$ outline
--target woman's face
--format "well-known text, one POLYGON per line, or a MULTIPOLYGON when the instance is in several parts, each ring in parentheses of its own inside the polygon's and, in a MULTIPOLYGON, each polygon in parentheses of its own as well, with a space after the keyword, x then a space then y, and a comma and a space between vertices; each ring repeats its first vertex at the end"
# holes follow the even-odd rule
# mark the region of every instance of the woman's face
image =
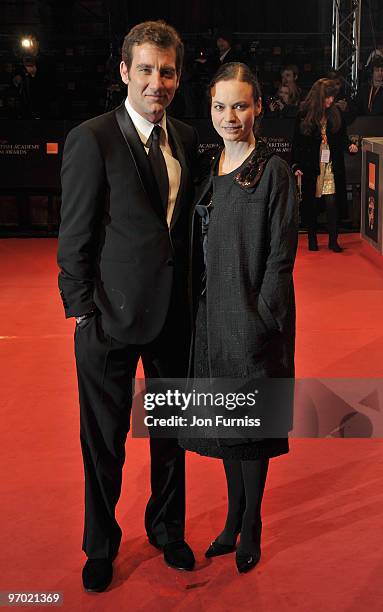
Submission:
POLYGON ((287 105, 289 100, 289 88, 286 86, 282 85, 279 89, 278 93, 278 97, 282 100, 283 103, 287 105))
POLYGON ((324 103, 326 109, 330 107, 333 103, 334 101, 334 96, 328 96, 330 97, 326 97, 324 103))
POLYGON ((261 111, 261 99, 255 102, 253 96, 253 89, 251 84, 233 79, 216 83, 211 92, 212 99, 211 108, 212 121, 215 129, 224 141, 251 141, 253 138, 253 128, 255 120, 261 111))

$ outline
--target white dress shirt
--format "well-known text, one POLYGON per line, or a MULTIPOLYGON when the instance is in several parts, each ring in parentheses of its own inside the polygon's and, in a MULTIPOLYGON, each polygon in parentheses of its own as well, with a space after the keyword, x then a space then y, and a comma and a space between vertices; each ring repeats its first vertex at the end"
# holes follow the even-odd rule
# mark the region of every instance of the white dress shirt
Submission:
POLYGON ((226 56, 229 52, 231 49, 231 47, 225 51, 224 52, 220 57, 220 62, 222 63, 226 56))
MULTIPOLYGON (((169 182, 169 192, 167 212, 167 223, 169 227, 170 225, 180 185, 181 175, 181 166, 177 159, 173 157, 173 154, 169 144, 166 123, 166 112, 162 118, 158 125, 162 127, 160 147, 164 157, 167 169, 169 182)), ((154 124, 149 121, 132 108, 127 96, 125 103, 125 107, 132 121, 145 148, 146 154, 150 153, 147 143, 152 131, 154 124)))

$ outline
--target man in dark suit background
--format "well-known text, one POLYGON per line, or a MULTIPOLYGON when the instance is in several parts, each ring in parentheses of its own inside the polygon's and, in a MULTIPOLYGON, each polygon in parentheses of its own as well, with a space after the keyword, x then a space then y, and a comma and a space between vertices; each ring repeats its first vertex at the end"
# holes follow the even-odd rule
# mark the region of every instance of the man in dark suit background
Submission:
POLYGON ((245 60, 233 47, 233 37, 231 32, 227 31, 221 31, 217 33, 216 43, 219 55, 219 64, 217 65, 217 69, 222 63, 236 62, 240 62, 245 60))
MULTIPOLYGON (((134 27, 125 38, 122 51, 121 78, 128 86, 128 95, 124 103, 114 111, 87 121, 70 131, 65 145, 62 170, 62 204, 58 254, 60 291, 67 317, 76 317, 75 347, 80 403, 80 433, 85 475, 85 518, 83 548, 88 558, 83 570, 83 584, 87 591, 104 591, 112 580, 112 563, 118 552, 122 532, 115 518, 115 508, 120 495, 126 438, 130 425, 132 382, 140 356, 147 378, 186 376, 189 335, 189 319, 187 299, 188 221, 193 192, 190 169, 193 164, 197 143, 195 129, 167 116, 165 110, 172 100, 179 83, 183 54, 183 45, 176 31, 162 21, 142 23, 134 27)), ((193 569, 194 555, 184 540, 185 506, 185 476, 184 453, 175 440, 151 437, 151 496, 145 512, 145 525, 150 543, 162 550, 167 564, 178 569, 193 569)))
POLYGON ((357 113, 361 115, 368 115, 372 116, 383 115, 383 58, 378 56, 370 62, 369 68, 370 74, 370 79, 368 83, 362 84, 356 98, 357 113))

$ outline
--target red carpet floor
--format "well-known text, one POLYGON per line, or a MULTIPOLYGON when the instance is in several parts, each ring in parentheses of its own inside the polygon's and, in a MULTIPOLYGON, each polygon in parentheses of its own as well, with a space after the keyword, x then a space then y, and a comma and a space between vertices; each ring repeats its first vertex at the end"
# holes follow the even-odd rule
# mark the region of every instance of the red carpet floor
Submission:
MULTIPOLYGON (((0 591, 63 591, 65 611, 100 611, 125 610, 230 611, 379 612, 383 609, 383 493, 383 446, 381 440, 292 440, 290 455, 273 460, 264 501, 263 557, 258 567, 247 575, 237 575, 232 554, 209 562, 202 556, 206 546, 223 525, 225 513, 225 487, 221 462, 188 454, 187 538, 195 551, 198 563, 194 573, 180 573, 165 567, 160 554, 146 542, 143 519, 149 481, 147 440, 128 440, 126 467, 118 517, 123 530, 123 542, 115 567, 115 579, 109 592, 91 596, 82 591, 81 573, 84 557, 81 551, 83 490, 82 467, 78 437, 78 407, 73 355, 73 322, 64 319, 56 284, 55 240, 0 240, 0 258, 1 444, 1 504, 0 591)), ((302 236, 295 273, 297 300, 297 375, 301 377, 383 377, 383 260, 355 235, 344 236, 345 253, 337 255, 322 247, 319 253, 308 253, 302 236)))

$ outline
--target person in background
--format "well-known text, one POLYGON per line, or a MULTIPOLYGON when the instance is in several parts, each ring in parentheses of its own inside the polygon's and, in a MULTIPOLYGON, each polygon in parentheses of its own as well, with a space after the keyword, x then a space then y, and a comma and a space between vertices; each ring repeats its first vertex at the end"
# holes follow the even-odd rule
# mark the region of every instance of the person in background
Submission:
POLYGON ((242 60, 239 54, 233 47, 233 37, 231 32, 227 31, 222 31, 217 34, 216 43, 219 55, 219 63, 222 64, 242 60))
MULTIPOLYGON (((262 109, 259 84, 248 66, 242 63, 223 64, 212 80, 209 88, 213 126, 225 144, 218 153, 214 153, 200 184, 193 221, 192 268, 192 309, 196 316, 193 347, 191 355, 192 375, 196 379, 226 378, 234 379, 294 378, 295 310, 293 271, 297 244, 298 224, 298 210, 294 178, 287 164, 272 152, 265 141, 256 134, 262 109)), ((289 449, 287 437, 255 439, 232 438, 180 438, 180 444, 185 448, 205 456, 223 459, 228 491, 228 505, 226 522, 223 530, 210 545, 205 554, 209 558, 234 552, 239 534, 240 541, 236 554, 236 566, 240 573, 247 572, 257 564, 261 555, 261 506, 270 458, 287 453, 289 449)), ((289 411, 291 398, 283 397, 283 410, 289 411)))
POLYGON ((370 64, 370 79, 368 83, 361 86, 360 90, 356 98, 356 104, 358 115, 367 115, 374 116, 383 115, 383 58, 377 56, 370 64))
POLYGON ((369 68, 371 63, 372 62, 376 59, 378 58, 382 58, 383 60, 383 41, 379 41, 377 44, 375 49, 373 49, 369 55, 365 65, 365 68, 369 68))
POLYGON ((345 83, 344 79, 342 75, 339 71, 331 70, 327 73, 326 78, 334 81, 336 92, 334 102, 342 114, 343 119, 346 126, 350 125, 353 122, 357 115, 356 107, 350 96, 347 95, 345 89, 345 83))
POLYGON ((276 97, 269 98, 267 105, 269 111, 274 116, 280 118, 293 118, 298 114, 300 98, 298 89, 294 81, 293 81, 280 84, 276 97))
POLYGON ((55 98, 55 81, 53 71, 45 69, 44 65, 39 58, 33 55, 25 55, 22 59, 22 64, 13 79, 13 84, 17 88, 19 100, 20 118, 25 119, 46 119, 51 118, 51 105, 55 98))
POLYGON ((303 217, 308 227, 308 246, 310 251, 318 251, 316 227, 319 200, 323 200, 326 208, 329 239, 328 248, 337 253, 343 250, 338 242, 338 210, 340 210, 346 187, 345 180, 344 151, 354 153, 358 150, 355 144, 350 145, 340 111, 334 103, 337 90, 334 81, 327 79, 319 79, 314 84, 302 104, 298 114, 292 148, 292 159, 293 169, 296 175, 302 177, 303 217))
POLYGON ((300 98, 302 97, 302 91, 298 84, 299 72, 298 66, 295 64, 287 64, 281 71, 281 84, 294 86, 297 88, 300 98))

